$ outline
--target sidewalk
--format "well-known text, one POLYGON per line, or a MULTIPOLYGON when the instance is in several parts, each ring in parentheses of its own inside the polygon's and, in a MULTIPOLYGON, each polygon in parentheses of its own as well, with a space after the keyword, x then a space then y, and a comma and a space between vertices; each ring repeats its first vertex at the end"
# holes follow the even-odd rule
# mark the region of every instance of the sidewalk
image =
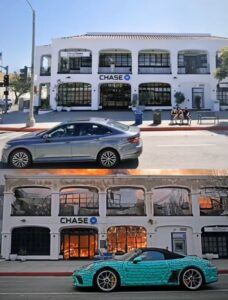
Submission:
MULTIPOLYGON (((25 262, 17 261, 8 261, 2 260, 0 263, 0 276, 71 276, 74 270, 80 267, 80 266, 88 264, 92 262, 91 260, 65 261, 66 260, 58 261, 23 261, 25 262)), ((218 270, 219 270, 219 274, 228 274, 228 260, 222 259, 217 260, 213 260, 211 261, 213 265, 217 266, 218 270)))
MULTIPOLYGON (((0 131, 14 131, 31 132, 50 128, 62 122, 71 121, 79 119, 86 119, 92 117, 110 118, 119 121, 128 125, 133 125, 135 120, 134 113, 130 110, 128 111, 83 111, 61 112, 53 112, 41 115, 35 115, 36 123, 34 127, 30 128, 26 127, 26 122, 28 117, 28 113, 13 111, 3 115, 2 123, 0 125, 0 131)), ((192 116, 192 121, 191 125, 169 125, 170 121, 170 111, 162 111, 161 116, 162 122, 158 125, 153 124, 153 111, 145 111, 143 114, 143 124, 139 126, 142 131, 165 131, 188 130, 210 130, 214 131, 221 130, 228 130, 228 111, 224 111, 218 112, 220 120, 219 124, 214 124, 214 120, 203 120, 203 124, 197 124, 197 112, 191 112, 192 116)))

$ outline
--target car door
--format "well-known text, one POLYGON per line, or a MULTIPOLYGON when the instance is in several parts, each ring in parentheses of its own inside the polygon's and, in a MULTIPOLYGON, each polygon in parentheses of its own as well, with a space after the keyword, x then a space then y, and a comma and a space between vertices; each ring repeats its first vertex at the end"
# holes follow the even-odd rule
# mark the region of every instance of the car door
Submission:
POLYGON ((71 160, 71 142, 74 130, 74 126, 71 124, 66 124, 56 128, 49 132, 41 138, 41 142, 35 145, 34 144, 35 152, 35 160, 38 161, 62 161, 71 160))
POLYGON ((73 140, 71 141, 72 157, 73 160, 95 160, 99 151, 100 148, 101 150, 102 145, 105 141, 106 137, 110 136, 111 132, 112 131, 102 125, 91 123, 82 123, 80 124, 75 124, 75 136, 73 140))
POLYGON ((170 273, 169 268, 167 262, 163 253, 156 250, 147 250, 140 254, 138 257, 142 259, 141 261, 129 261, 125 263, 125 275, 126 285, 163 285, 167 283, 167 279, 170 273))

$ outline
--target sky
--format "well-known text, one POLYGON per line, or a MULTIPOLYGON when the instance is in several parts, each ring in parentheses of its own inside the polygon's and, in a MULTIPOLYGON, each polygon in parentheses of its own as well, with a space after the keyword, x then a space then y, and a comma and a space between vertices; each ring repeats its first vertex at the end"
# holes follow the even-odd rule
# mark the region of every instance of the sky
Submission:
MULTIPOLYGON (((36 45, 43 45, 50 44, 53 38, 77 35, 89 32, 120 32, 163 33, 208 33, 218 36, 228 37, 228 0, 29 0, 36 13, 36 45)), ((9 66, 9 72, 19 71, 20 68, 31 65, 32 25, 32 11, 26 0, 0 0, 0 53, 2 53, 2 60, 0 64, 4 66, 9 66)))

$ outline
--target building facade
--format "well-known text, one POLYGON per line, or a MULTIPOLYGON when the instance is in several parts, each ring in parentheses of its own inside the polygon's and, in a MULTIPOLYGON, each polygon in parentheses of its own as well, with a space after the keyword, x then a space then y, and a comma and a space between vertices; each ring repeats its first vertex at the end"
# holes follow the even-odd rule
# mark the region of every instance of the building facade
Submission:
POLYGON ((167 248, 181 254, 205 256, 209 254, 217 258, 228 258, 228 177, 158 176, 134 176, 117 174, 105 176, 56 176, 52 175, 40 176, 5 176, 2 234, 2 256, 8 260, 11 254, 26 255, 28 259, 48 259, 53 260, 66 259, 92 259, 99 249, 105 248, 109 252, 120 254, 141 247, 158 247, 167 248))
POLYGON ((53 39, 50 45, 36 47, 36 54, 35 68, 36 78, 35 83, 37 92, 35 96, 35 106, 60 110, 88 110, 111 109, 129 109, 132 105, 139 104, 145 106, 145 109, 169 109, 175 105, 175 92, 182 92, 186 98, 182 105, 189 108, 214 109, 220 104, 220 109, 228 108, 228 79, 219 83, 214 77, 214 71, 220 64, 219 55, 221 49, 228 46, 228 39, 204 34, 168 34, 91 33, 83 35, 53 39))

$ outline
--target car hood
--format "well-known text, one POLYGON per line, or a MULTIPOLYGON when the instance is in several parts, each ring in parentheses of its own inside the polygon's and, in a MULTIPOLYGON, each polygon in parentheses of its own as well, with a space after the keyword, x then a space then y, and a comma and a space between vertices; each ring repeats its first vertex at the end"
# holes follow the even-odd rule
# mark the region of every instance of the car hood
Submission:
POLYGON ((7 144, 17 144, 26 143, 26 141, 36 140, 40 140, 41 139, 41 135, 39 135, 42 131, 38 132, 32 133, 27 134, 24 136, 17 138, 12 139, 7 142, 7 144))

